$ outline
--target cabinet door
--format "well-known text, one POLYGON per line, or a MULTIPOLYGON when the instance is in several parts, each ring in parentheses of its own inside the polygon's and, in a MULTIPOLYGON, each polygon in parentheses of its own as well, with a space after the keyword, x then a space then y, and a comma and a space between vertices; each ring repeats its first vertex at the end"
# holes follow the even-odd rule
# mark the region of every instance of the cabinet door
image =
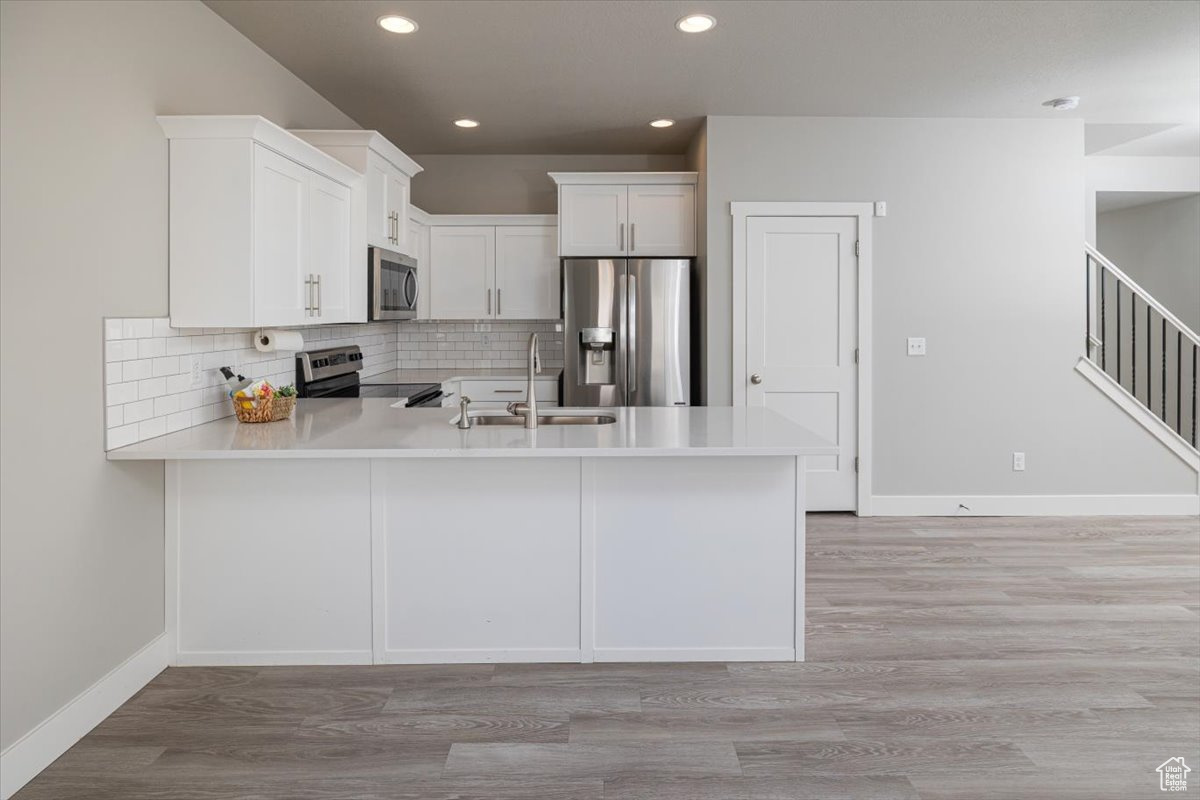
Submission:
POLYGON ((397 171, 389 165, 387 201, 389 214, 394 215, 394 238, 391 247, 401 253, 411 255, 411 249, 412 245, 408 237, 408 230, 410 179, 405 175, 397 171))
POLYGON ((394 224, 390 216, 389 195, 390 164, 376 156, 372 155, 368 157, 367 172, 364 178, 366 195, 366 237, 369 245, 390 249, 394 247, 394 224))
POLYGON ((486 319, 494 316, 495 228, 490 226, 483 227, 431 226, 430 231, 430 262, 433 267, 429 274, 430 316, 434 319, 486 319))
POLYGON ((496 319, 559 319, 561 306, 560 269, 556 248, 557 227, 551 226, 496 227, 496 319))
POLYGON ((695 231, 695 187, 690 185, 632 185, 628 187, 629 227, 628 254, 636 256, 694 256, 696 252, 695 231))
POLYGON ((261 326, 303 324, 310 321, 309 267, 306 261, 309 183, 310 170, 262 146, 256 146, 254 152, 254 246, 255 324, 261 326))
POLYGON ((349 319, 348 299, 351 263, 351 189, 316 173, 310 173, 309 211, 308 269, 317 279, 314 295, 317 322, 343 322, 349 319))
POLYGON ((622 185, 565 185, 560 188, 560 255, 565 256, 607 256, 620 255, 627 252, 627 230, 628 188, 622 185))

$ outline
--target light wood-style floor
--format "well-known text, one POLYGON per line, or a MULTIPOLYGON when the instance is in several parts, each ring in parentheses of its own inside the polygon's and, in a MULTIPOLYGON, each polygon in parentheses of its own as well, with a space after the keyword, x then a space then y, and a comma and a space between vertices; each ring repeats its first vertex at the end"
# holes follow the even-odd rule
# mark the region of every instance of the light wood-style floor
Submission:
POLYGON ((168 669, 19 793, 20 800, 101 798, 442 799, 516 800, 621 798, 650 800, 956 798, 1161 798, 1155 766, 1181 755, 1194 770, 1188 792, 1200 795, 1200 529, 1197 518, 1011 519, 860 519, 838 515, 811 515, 807 664, 511 665, 168 669))

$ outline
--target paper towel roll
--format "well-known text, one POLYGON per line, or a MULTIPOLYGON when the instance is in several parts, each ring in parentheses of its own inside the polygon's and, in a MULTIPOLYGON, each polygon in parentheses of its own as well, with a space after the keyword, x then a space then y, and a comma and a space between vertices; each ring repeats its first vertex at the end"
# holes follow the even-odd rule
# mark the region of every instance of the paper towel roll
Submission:
POLYGON ((255 337, 255 348, 261 352, 274 352, 279 350, 297 352, 303 350, 304 342, 301 333, 294 331, 269 329, 257 333, 255 337))

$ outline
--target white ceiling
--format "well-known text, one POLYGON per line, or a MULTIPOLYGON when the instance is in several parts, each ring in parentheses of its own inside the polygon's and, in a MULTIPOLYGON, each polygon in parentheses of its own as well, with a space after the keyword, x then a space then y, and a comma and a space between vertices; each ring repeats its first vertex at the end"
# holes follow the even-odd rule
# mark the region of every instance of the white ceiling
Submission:
POLYGON ((722 0, 205 0, 212 9, 366 128, 375 128, 411 153, 680 153, 707 115, 1036 117, 1060 115, 1041 107, 1042 100, 1065 95, 1082 95, 1080 109, 1063 114, 1088 121, 1088 151, 1148 155, 1200 155, 1200 3, 1195 0, 993 2, 722 0), (719 24, 707 34, 683 35, 672 26, 679 16, 697 12, 713 14, 719 24), (383 13, 398 13, 418 21, 419 31, 405 36, 384 33, 374 22, 383 13), (650 130, 647 121, 665 115, 681 121, 674 129, 650 130), (477 130, 456 129, 451 120, 466 116, 483 122, 477 130))

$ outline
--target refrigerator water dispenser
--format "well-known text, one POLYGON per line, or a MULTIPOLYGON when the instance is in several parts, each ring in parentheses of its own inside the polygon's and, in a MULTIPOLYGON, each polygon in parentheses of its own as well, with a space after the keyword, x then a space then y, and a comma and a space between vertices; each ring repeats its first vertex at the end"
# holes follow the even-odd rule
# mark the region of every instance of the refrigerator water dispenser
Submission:
POLYGON ((615 358, 615 333, 613 328, 601 327, 580 328, 579 372, 582 385, 612 385, 614 381, 613 369, 615 358))

